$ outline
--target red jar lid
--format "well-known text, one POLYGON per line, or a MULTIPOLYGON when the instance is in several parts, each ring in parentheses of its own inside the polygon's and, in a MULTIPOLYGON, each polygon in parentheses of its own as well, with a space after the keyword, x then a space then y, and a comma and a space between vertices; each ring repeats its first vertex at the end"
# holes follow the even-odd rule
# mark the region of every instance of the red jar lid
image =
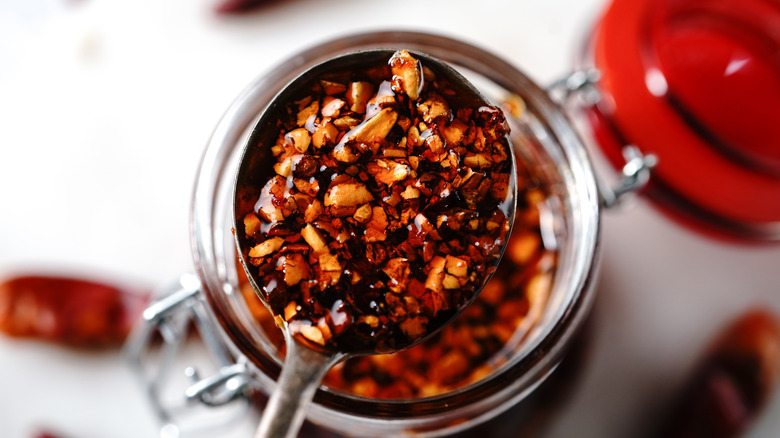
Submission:
POLYGON ((621 163, 620 151, 625 144, 635 144, 642 152, 655 154, 659 159, 646 194, 678 218, 700 230, 755 240, 780 240, 780 0, 613 0, 595 30, 591 47, 594 65, 602 73, 598 85, 602 100, 587 111, 596 138, 614 164, 621 163))

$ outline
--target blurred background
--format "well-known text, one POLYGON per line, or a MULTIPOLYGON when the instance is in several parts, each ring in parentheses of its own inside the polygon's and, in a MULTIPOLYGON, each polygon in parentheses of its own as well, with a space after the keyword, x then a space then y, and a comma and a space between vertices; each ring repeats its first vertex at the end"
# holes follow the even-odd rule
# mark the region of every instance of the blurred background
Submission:
MULTIPOLYGON (((298 50, 342 34, 368 30, 404 29, 434 32, 463 39, 502 56, 544 86, 572 71, 573 61, 607 1, 598 0, 497 1, 392 1, 278 0, 241 14, 216 13, 219 0, 185 0, 116 2, 105 0, 2 0, 0 12, 0 275, 32 271, 109 276, 144 285, 161 285, 192 269, 188 231, 189 206, 195 174, 202 152, 214 126, 233 99, 251 80, 298 50)), ((726 243, 696 234, 661 215, 640 197, 624 207, 604 212, 601 279, 596 306, 592 348, 582 381, 545 437, 627 437, 651 425, 693 368, 708 342, 725 324, 749 308, 761 307, 780 312, 780 247, 726 243)), ((5 438, 28 438, 45 429, 75 438, 157 436, 157 426, 141 391, 117 351, 82 352, 46 343, 0 337, 0 430, 5 438)), ((747 436, 767 438, 780 435, 780 397, 775 397, 747 436)), ((218 436, 251 437, 254 423, 251 418, 218 436)))

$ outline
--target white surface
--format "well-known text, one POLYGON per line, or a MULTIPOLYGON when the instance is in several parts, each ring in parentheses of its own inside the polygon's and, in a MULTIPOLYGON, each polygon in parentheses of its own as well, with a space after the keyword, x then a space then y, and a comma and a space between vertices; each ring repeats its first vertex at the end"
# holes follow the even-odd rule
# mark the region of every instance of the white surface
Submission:
MULTIPOLYGON (((297 50, 326 38, 357 30, 397 28, 431 31, 457 36, 498 53, 544 84, 569 71, 575 49, 603 4, 602 0, 503 1, 282 1, 252 14, 234 18, 213 16, 209 0, 127 1, 3 0, 0 9, 0 273, 31 266, 111 273, 157 285, 191 269, 187 232, 188 208, 196 166, 212 128, 233 98, 252 78, 297 50)), ((745 308, 762 304, 780 312, 780 249, 732 246, 696 236, 666 220, 641 201, 630 210, 609 212, 604 216, 602 286, 599 292, 593 354, 580 387, 548 437, 631 437, 655 420, 657 411, 689 370, 709 337, 745 308)), ((116 353, 86 355, 46 345, 0 338, 0 429, 5 438, 28 438, 35 429, 48 428, 76 438, 156 436, 155 425, 138 387, 116 353)), ((752 430, 751 438, 775 437, 780 433, 780 399, 752 430)), ((251 437, 251 425, 229 435, 251 437)))

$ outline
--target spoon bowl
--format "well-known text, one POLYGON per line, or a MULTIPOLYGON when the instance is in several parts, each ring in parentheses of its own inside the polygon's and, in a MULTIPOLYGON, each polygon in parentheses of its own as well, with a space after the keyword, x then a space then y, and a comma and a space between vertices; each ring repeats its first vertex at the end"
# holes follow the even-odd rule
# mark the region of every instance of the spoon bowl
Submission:
POLYGON ((465 308, 487 284, 503 252, 516 209, 516 175, 514 154, 506 133, 490 137, 504 118, 465 78, 446 64, 422 53, 380 49, 355 52, 333 58, 306 71, 278 93, 260 117, 246 145, 236 177, 234 227, 240 260, 256 293, 273 314, 285 335, 287 352, 280 380, 261 421, 256 437, 295 436, 322 377, 335 364, 349 356, 392 352, 413 346, 434 334, 465 308), (316 139, 318 129, 343 119, 351 125, 322 145, 316 139), (361 83, 371 86, 372 99, 360 98, 361 83), (392 222, 403 215, 397 206, 406 206, 405 223, 392 222), (365 117, 359 123, 355 118, 362 101, 365 117), (467 144, 462 138, 472 134, 480 139, 467 144), (324 211, 305 219, 312 207, 324 211), (430 79, 437 87, 425 95, 430 79), (284 221, 293 216, 298 226, 284 221))

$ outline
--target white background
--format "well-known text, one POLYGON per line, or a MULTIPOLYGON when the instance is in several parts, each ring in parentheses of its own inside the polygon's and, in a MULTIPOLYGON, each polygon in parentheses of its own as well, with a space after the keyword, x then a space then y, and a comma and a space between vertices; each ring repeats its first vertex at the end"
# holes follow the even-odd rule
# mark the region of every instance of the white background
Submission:
MULTIPOLYGON (((195 171, 210 132, 231 101, 252 79, 297 50, 345 32, 389 28, 431 31, 461 38, 498 53, 544 85, 570 71, 573 56, 605 2, 601 0, 494 1, 282 1, 242 17, 217 17, 208 0, 82 0, 1 0, 0 5, 0 275, 20 269, 62 270, 115 276, 155 285, 191 270, 188 236, 188 210, 195 171)), ((603 223, 603 262, 597 306, 593 351, 582 382, 547 437, 631 437, 659 419, 659 411, 690 370, 710 337, 748 307, 765 306, 780 312, 780 248, 736 246, 697 236, 669 221, 640 199, 629 208, 605 213, 603 223)), ((44 427, 74 438, 157 436, 148 405, 117 352, 85 354, 45 344, 0 338, 0 436, 26 438, 44 427)), ((776 399, 749 434, 754 438, 780 435, 780 397, 776 399)), ((230 436, 251 437, 252 423, 232 429, 230 436)))

